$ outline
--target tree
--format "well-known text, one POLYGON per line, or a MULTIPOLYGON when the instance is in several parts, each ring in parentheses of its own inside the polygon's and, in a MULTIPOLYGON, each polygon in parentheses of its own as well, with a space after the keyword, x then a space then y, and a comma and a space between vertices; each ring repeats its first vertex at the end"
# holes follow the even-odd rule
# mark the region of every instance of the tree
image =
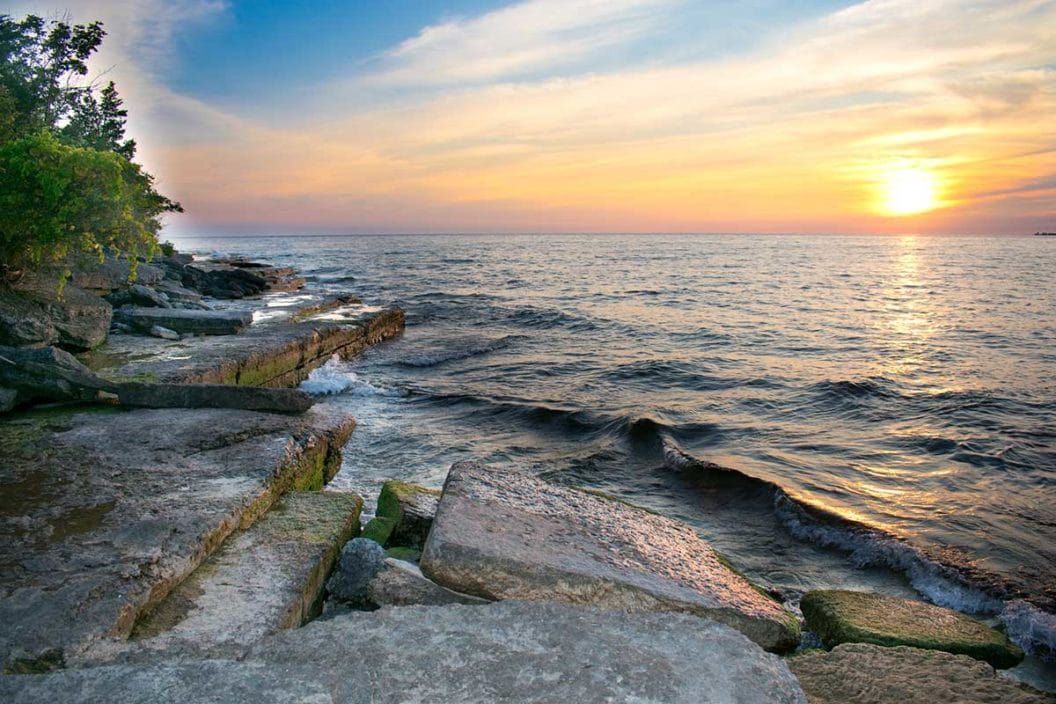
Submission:
POLYGON ((72 25, 59 21, 47 21, 32 15, 18 22, 7 15, 0 15, 0 268, 9 270, 58 262, 75 253, 131 255, 152 255, 156 247, 161 214, 182 211, 181 206, 156 191, 153 177, 132 161, 136 142, 125 138, 126 111, 112 81, 100 91, 82 81, 88 72, 87 61, 106 36, 101 24, 72 25))
POLYGON ((4 264, 10 267, 34 266, 59 261, 77 251, 101 256, 105 251, 132 257, 152 255, 156 246, 161 213, 178 209, 178 205, 154 191, 152 177, 135 164, 115 152, 66 145, 49 131, 41 132, 0 146, 0 250, 4 264))
POLYGON ((15 137, 25 136, 46 128, 50 129, 69 117, 86 93, 91 93, 91 88, 79 85, 78 81, 88 73, 87 60, 98 48, 105 36, 101 23, 95 22, 85 25, 70 25, 64 22, 50 21, 31 15, 17 22, 7 15, 0 15, 0 84, 12 100, 15 137))
POLYGON ((134 140, 125 139, 125 124, 128 111, 122 108, 123 102, 118 95, 112 80, 101 92, 98 100, 92 92, 82 93, 69 121, 60 132, 66 142, 105 151, 113 151, 130 160, 135 156, 136 144, 134 140))

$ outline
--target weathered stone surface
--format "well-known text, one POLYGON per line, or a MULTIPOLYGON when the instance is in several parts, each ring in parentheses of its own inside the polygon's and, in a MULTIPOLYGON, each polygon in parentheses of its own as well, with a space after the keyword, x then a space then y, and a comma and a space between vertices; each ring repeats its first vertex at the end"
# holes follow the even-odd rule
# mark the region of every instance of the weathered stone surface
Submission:
POLYGON ((96 354, 92 365, 104 376, 118 380, 148 378, 157 382, 235 384, 257 386, 292 386, 307 378, 310 372, 336 355, 345 358, 355 356, 371 345, 400 334, 404 327, 405 313, 399 309, 367 309, 357 318, 349 318, 345 324, 329 324, 311 320, 292 324, 285 321, 265 322, 255 324, 238 336, 216 336, 176 342, 129 336, 114 336, 105 348, 96 354))
POLYGON ((165 297, 173 307, 182 308, 201 309, 208 310, 210 307, 202 302, 202 296, 198 292, 183 286, 176 281, 166 278, 161 281, 155 288, 158 293, 164 295, 165 297))
POLYGON ((74 660, 102 637, 125 638, 139 614, 158 603, 233 531, 251 524, 283 493, 291 488, 318 488, 339 466, 340 450, 355 425, 351 417, 337 409, 320 406, 299 417, 230 410, 122 410, 116 407, 26 413, 0 420, 0 540, 0 662, 6 670, 17 660, 25 667, 74 660))
POLYGON ((807 593, 801 600, 801 607, 809 628, 820 636, 824 643, 830 647, 843 643, 858 642, 887 646, 904 645, 967 655, 1002 668, 1012 667, 1023 659, 1023 652, 1008 641, 1005 635, 969 617, 952 610, 917 601, 878 594, 840 590, 820 590, 807 593))
POLYGON ((51 401, 94 401, 101 391, 113 393, 118 388, 115 384, 98 376, 67 352, 53 347, 37 349, 0 346, 0 386, 17 391, 20 402, 25 403, 38 400, 51 401))
POLYGON ((139 284, 135 284, 127 289, 121 289, 110 294, 104 298, 115 307, 130 305, 144 307, 152 307, 169 308, 173 307, 165 295, 149 287, 139 284))
POLYGON ((388 545, 405 546, 420 548, 425 544, 439 501, 441 491, 390 479, 384 483, 378 499, 376 516, 393 519, 394 525, 388 540, 388 545))
POLYGON ((72 266, 72 272, 69 283, 80 288, 91 290, 100 293, 105 293, 128 288, 133 284, 152 286, 160 282, 165 273, 157 267, 143 263, 137 263, 135 279, 131 281, 131 269, 129 260, 109 257, 103 262, 83 262, 72 266))
POLYGON ((30 272, 14 286, 0 289, 0 344, 15 346, 42 346, 54 344, 76 351, 95 349, 106 340, 112 316, 112 307, 104 300, 73 285, 60 286, 58 275, 53 272, 30 272))
POLYGON ((481 598, 459 593, 445 588, 428 579, 415 564, 387 556, 384 567, 370 582, 367 589, 367 596, 370 602, 379 606, 445 605, 450 604, 486 604, 491 602, 481 598))
POLYGON ((383 547, 387 544, 395 526, 393 519, 386 517, 376 516, 368 522, 363 531, 363 537, 374 541, 383 547))
POLYGON ((290 291, 302 288, 305 284, 305 280, 297 276, 295 269, 288 267, 275 267, 267 264, 237 259, 225 259, 212 261, 195 261, 182 266, 181 277, 183 285, 197 290, 206 295, 223 299, 236 299, 258 295, 266 291, 290 291))
POLYGON ((158 704, 207 701, 370 703, 458 702, 468 704, 565 702, 661 702, 668 704, 734 703, 805 704, 804 694, 785 663, 726 626, 680 614, 635 614, 576 608, 561 604, 509 602, 484 606, 423 607, 348 614, 266 638, 243 659, 216 659, 70 670, 47 675, 0 678, 0 699, 17 704, 111 701, 158 704))
POLYGON ((148 408, 224 408, 289 413, 303 413, 314 405, 315 400, 312 396, 296 389, 207 384, 151 384, 125 383, 116 390, 121 405, 148 408))
POLYGON ((344 545, 337 564, 326 585, 330 597, 336 601, 349 603, 355 605, 367 604, 368 586, 373 578, 385 567, 385 552, 377 542, 363 538, 355 538, 344 545))
POLYGON ((966 656, 902 646, 892 647, 855 643, 840 645, 830 652, 816 651, 789 658, 788 663, 806 692, 811 704, 935 704, 939 702, 954 702, 968 704, 1052 704, 1056 698, 1021 686, 997 675, 990 665, 966 656))
MULTIPOLYGON (((302 625, 319 611, 324 583, 343 545, 358 529, 362 499, 354 494, 322 492, 293 492, 278 500, 260 521, 228 538, 221 547, 134 628, 132 641, 122 644, 124 651, 188 652, 228 644, 249 645, 269 634, 302 625)), ((105 647, 99 654, 108 657, 105 647)))
POLYGON ((252 313, 241 311, 212 311, 189 309, 170 309, 133 307, 121 308, 114 312, 116 319, 138 330, 145 331, 156 325, 168 328, 180 333, 211 335, 229 335, 239 333, 252 323, 252 313))
POLYGON ((477 463, 459 462, 451 468, 421 560, 422 572, 447 588, 491 599, 552 599, 639 611, 681 611, 711 618, 737 628, 765 648, 779 651, 794 648, 798 642, 798 621, 779 604, 756 590, 747 580, 724 566, 714 551, 689 526, 619 502, 544 482, 522 473, 490 469, 477 463))
MULTIPOLYGON (((157 325, 155 325, 150 328, 148 332, 151 336, 173 341, 180 340, 181 338, 180 334, 173 330, 157 325)), ((129 326, 128 330, 133 330, 129 326)))

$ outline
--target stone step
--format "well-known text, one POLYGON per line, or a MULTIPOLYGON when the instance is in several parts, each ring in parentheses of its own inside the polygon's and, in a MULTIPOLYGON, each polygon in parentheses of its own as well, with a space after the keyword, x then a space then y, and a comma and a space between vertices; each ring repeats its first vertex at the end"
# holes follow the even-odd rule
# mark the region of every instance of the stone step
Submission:
POLYGON ((334 355, 344 358, 355 356, 371 345, 399 335, 404 329, 405 313, 399 308, 376 310, 364 308, 361 313, 332 322, 323 317, 296 321, 259 322, 238 336, 215 336, 175 342, 154 338, 123 335, 112 336, 106 346, 92 357, 89 364, 100 374, 115 381, 134 381, 174 383, 232 384, 269 387, 295 386, 334 355))
POLYGON ((158 604, 239 528, 249 527, 283 494, 292 489, 319 489, 340 466, 341 449, 356 425, 351 415, 325 405, 298 416, 220 409, 126 411, 113 408, 40 411, 0 420, 0 508, 5 519, 0 525, 0 663, 7 672, 37 671, 74 663, 104 639, 126 639, 138 617, 158 604))
POLYGON ((252 526, 229 537, 222 546, 161 603, 135 625, 130 643, 140 650, 178 652, 227 645, 249 645, 269 634, 301 625, 319 613, 325 581, 343 545, 358 532, 362 499, 354 494, 323 492, 292 492, 277 501, 270 511, 252 526))
POLYGON ((148 332, 153 326, 160 326, 182 334, 229 335, 240 333, 253 322, 252 312, 232 310, 225 311, 215 310, 183 309, 125 306, 114 311, 114 319, 142 332, 148 332))

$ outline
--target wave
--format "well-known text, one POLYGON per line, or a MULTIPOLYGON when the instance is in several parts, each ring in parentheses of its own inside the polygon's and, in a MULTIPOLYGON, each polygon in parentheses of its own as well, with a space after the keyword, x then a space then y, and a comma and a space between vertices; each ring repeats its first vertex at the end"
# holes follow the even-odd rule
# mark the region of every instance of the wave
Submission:
POLYGON ((467 345, 463 347, 415 355, 398 361, 397 364, 408 367, 425 368, 437 366, 452 361, 460 360, 491 353, 508 347, 517 336, 509 336, 496 340, 467 345))
POLYGON ((300 384, 299 388, 307 393, 314 395, 331 395, 342 394, 354 396, 371 396, 398 397, 405 394, 397 389, 376 386, 367 381, 360 378, 356 373, 346 369, 339 357, 335 355, 328 363, 312 371, 307 379, 300 384))
POLYGON ((770 490, 774 513, 785 530, 799 540, 846 552, 851 563, 859 568, 882 567, 904 574, 916 591, 933 603, 969 614, 996 615, 1004 624, 1009 638, 1027 652, 1048 659, 1056 658, 1056 614, 1032 602, 1046 597, 1027 594, 1022 587, 1003 577, 979 568, 971 559, 955 550, 929 551, 882 529, 852 520, 794 497, 776 483, 693 457, 681 449, 673 439, 665 437, 662 442, 665 467, 676 471, 721 472, 727 477, 770 490))

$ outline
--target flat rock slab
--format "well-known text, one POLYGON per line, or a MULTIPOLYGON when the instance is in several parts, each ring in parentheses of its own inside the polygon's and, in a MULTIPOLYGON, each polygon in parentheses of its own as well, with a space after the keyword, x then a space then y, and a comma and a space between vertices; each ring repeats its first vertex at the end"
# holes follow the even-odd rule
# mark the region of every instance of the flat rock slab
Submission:
POLYGON ((0 700, 17 704, 110 701, 151 704, 199 702, 316 702, 360 704, 447 702, 467 703, 646 702, 670 704, 734 703, 805 704, 806 698, 785 663, 726 626, 681 614, 629 614, 550 603, 506 603, 483 606, 422 607, 350 613, 265 639, 242 659, 175 661, 63 671, 44 676, 0 677, 0 700))
POLYGON ((128 383, 121 386, 116 390, 120 403, 127 406, 149 408, 229 408, 288 413, 303 413, 314 405, 315 399, 305 392, 295 389, 258 387, 212 384, 148 384, 128 383))
POLYGON ((465 462, 452 466, 421 559, 421 569, 429 578, 450 589, 490 599, 551 599, 637 611, 682 611, 714 619, 736 628, 767 649, 782 651, 795 647, 799 637, 797 620, 775 601, 757 591, 746 579, 730 570, 689 526, 629 505, 576 490, 559 487, 518 472, 491 469, 477 463, 465 462))
POLYGON ((343 411, 319 405, 301 417, 232 410, 123 410, 116 408, 41 411, 0 419, 0 551, 0 664, 8 670, 27 670, 73 661, 101 638, 126 638, 139 614, 159 601, 202 562, 233 530, 249 525, 289 488, 319 486, 340 464, 340 450, 354 427, 354 420, 343 411))
POLYGON ((789 658, 788 663, 806 692, 811 704, 931 704, 953 702, 960 704, 1054 704, 1056 697, 1030 689, 997 675, 993 666, 966 656, 902 646, 892 647, 856 643, 840 645, 829 652, 817 651, 789 658))
POLYGON ((367 592, 369 601, 379 606, 403 606, 465 604, 483 604, 492 603, 481 598, 459 593, 445 588, 428 579, 420 570, 416 564, 392 558, 385 558, 385 568, 372 579, 368 586, 367 592))
POLYGON ((92 357, 89 365, 102 375, 116 381, 136 381, 158 383, 196 383, 283 387, 294 386, 336 354, 346 359, 360 353, 371 345, 400 334, 404 330, 405 313, 397 308, 374 310, 364 308, 362 313, 338 323, 328 323, 312 319, 295 323, 279 320, 255 324, 238 336, 216 336, 175 341, 128 335, 113 335, 105 346, 92 357))
POLYGON ((239 333, 249 326, 254 320, 251 312, 232 310, 208 310, 141 307, 126 307, 118 308, 114 313, 114 319, 142 332, 148 332, 154 325, 185 334, 220 335, 230 335, 239 333))
POLYGON ((805 594, 801 601, 801 607, 809 628, 820 636, 827 646, 856 642, 888 646, 903 645, 966 655, 988 662, 995 667, 1006 668, 1014 666, 1024 658, 1023 652, 1009 641, 1005 635, 976 620, 952 610, 917 601, 870 593, 841 590, 819 590, 805 594))
POLYGON ((199 649, 230 643, 248 645, 269 634, 301 625, 319 612, 324 583, 342 547, 358 530, 362 499, 354 494, 322 492, 293 492, 278 500, 260 521, 228 538, 223 545, 149 614, 138 622, 132 636, 137 642, 126 642, 130 648, 160 651, 199 649))

